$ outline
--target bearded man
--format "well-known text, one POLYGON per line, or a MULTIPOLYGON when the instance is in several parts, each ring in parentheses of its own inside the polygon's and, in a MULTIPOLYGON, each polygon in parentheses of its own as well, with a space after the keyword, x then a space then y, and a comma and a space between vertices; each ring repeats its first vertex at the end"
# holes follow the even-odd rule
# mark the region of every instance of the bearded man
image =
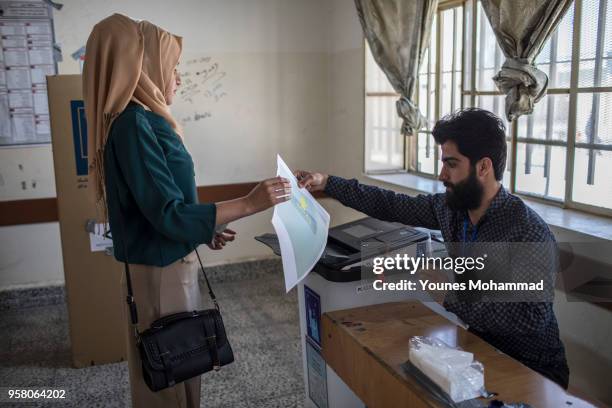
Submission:
MULTIPOLYGON (((442 166, 439 178, 446 188, 446 193, 411 196, 327 174, 303 171, 295 172, 300 186, 312 191, 321 191, 345 205, 378 219, 441 231, 446 243, 549 243, 554 245, 555 239, 546 223, 518 197, 509 193, 501 183, 506 164, 507 150, 504 125, 500 118, 488 111, 476 108, 468 108, 456 112, 438 121, 432 132, 436 143, 440 145, 442 166)), ((567 389, 569 381, 569 373, 563 344, 560 339, 558 325, 552 306, 552 300, 536 301, 493 302, 449 300, 448 296, 443 305, 469 325, 469 330, 500 350, 567 389)), ((553 276, 558 268, 552 257, 543 257, 533 251, 525 256, 516 256, 506 267, 520 274, 525 269, 536 269, 538 273, 553 276)))

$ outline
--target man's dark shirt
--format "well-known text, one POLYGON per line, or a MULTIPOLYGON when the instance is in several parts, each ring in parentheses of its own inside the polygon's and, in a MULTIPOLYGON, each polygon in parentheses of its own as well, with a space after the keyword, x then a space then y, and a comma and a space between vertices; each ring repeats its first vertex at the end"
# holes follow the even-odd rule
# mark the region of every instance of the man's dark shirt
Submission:
MULTIPOLYGON (((569 371, 566 360, 564 347, 559 337, 558 325, 551 302, 479 302, 445 301, 445 307, 467 323, 470 330, 498 349, 567 388, 569 380, 569 371)), ((345 205, 378 219, 441 231, 445 242, 463 242, 464 222, 468 225, 467 236, 473 236, 474 227, 465 211, 453 211, 447 206, 445 194, 410 196, 372 186, 362 185, 356 180, 348 180, 334 176, 329 176, 325 190, 326 194, 345 205)), ((502 186, 476 227, 477 231, 476 241, 489 243, 498 242, 523 243, 554 242, 554 238, 546 223, 519 198, 508 193, 502 186)), ((545 265, 544 268, 554 268, 554 265, 545 265)), ((535 261, 532 257, 528 262, 535 261)))

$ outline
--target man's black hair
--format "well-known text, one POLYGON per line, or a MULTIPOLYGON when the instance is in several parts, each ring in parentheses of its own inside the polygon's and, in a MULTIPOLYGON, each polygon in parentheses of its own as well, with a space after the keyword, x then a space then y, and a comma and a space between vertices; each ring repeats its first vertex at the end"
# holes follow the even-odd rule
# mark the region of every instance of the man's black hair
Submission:
POLYGON ((505 137, 506 128, 502 120, 495 114, 486 110, 478 108, 466 108, 447 115, 438 121, 435 125, 432 132, 435 141, 441 145, 449 140, 455 142, 460 153, 469 158, 472 166, 483 157, 488 157, 492 161, 495 177, 498 181, 502 179, 506 164, 507 148, 505 137))

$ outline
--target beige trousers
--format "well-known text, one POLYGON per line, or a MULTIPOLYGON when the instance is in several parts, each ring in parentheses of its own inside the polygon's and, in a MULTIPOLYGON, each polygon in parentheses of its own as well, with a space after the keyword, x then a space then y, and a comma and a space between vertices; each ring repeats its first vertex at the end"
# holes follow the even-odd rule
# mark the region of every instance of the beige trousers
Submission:
MULTIPOLYGON (((130 272, 134 297, 138 311, 138 328, 141 332, 149 328, 153 321, 166 315, 181 312, 202 309, 202 301, 198 284, 199 264, 194 251, 185 257, 165 267, 160 267, 136 264, 130 264, 130 272)), ((127 349, 132 406, 136 408, 177 407, 187 408, 200 407, 200 394, 201 380, 198 376, 160 391, 152 392, 145 383, 142 374, 141 361, 129 315, 129 308, 125 305, 126 320, 128 324, 127 339, 127 349)), ((122 274, 122 285, 125 296, 127 291, 125 274, 122 274)))

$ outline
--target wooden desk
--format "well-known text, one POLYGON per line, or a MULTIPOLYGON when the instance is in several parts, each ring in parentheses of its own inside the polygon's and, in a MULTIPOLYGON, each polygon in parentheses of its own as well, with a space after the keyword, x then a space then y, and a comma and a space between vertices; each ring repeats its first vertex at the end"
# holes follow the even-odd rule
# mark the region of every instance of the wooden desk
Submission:
POLYGON ((396 407, 440 407, 413 378, 404 373, 400 365, 408 360, 409 340, 412 336, 435 336, 452 346, 458 346, 471 353, 485 366, 485 382, 487 390, 499 394, 495 398, 508 402, 523 402, 538 408, 564 408, 593 407, 594 405, 569 394, 558 385, 506 355, 499 352, 483 340, 460 327, 456 326, 418 302, 403 302, 382 304, 326 313, 322 316, 322 354, 327 363, 369 408, 396 407))

